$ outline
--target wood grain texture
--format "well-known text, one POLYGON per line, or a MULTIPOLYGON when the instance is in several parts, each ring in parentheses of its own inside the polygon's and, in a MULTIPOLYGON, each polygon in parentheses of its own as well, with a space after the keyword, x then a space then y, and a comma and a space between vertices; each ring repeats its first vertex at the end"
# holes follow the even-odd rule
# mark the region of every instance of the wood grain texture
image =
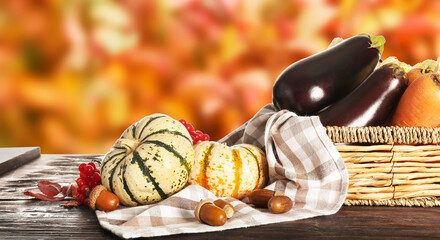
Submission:
POLYGON ((18 168, 23 165, 34 160, 39 157, 41 152, 39 147, 16 147, 12 148, 0 148, 0 176, 5 173, 18 168))
MULTIPOLYGON (((81 162, 98 162, 102 159, 102 155, 43 155, 38 159, 2 176, 0 180, 0 239, 47 239, 51 238, 62 239, 119 239, 109 231, 101 228, 94 212, 85 207, 71 208, 64 208, 59 205, 63 202, 49 202, 33 199, 23 194, 25 190, 37 191, 37 182, 46 179, 65 185, 72 183, 78 176, 77 168, 81 162)), ((339 239, 343 238, 354 239, 423 239, 440 237, 440 224, 438 220, 440 215, 440 208, 376 207, 352 207, 344 206, 337 214, 290 222, 280 223, 242 229, 237 229, 220 232, 193 234, 184 234, 153 238, 157 239, 287 239, 339 239)))

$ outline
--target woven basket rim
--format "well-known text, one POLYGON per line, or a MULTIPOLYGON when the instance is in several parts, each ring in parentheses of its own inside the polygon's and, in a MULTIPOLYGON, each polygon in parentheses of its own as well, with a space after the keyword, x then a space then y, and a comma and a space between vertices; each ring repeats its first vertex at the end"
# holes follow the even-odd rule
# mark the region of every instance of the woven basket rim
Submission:
POLYGON ((404 127, 390 126, 352 127, 328 126, 324 126, 327 134, 333 143, 359 143, 382 144, 440 144, 440 127, 429 128, 427 127, 404 127))
POLYGON ((440 198, 438 197, 420 197, 418 198, 401 198, 395 199, 373 200, 359 200, 347 199, 345 200, 344 205, 349 206, 380 206, 403 207, 439 207, 440 205, 440 198))

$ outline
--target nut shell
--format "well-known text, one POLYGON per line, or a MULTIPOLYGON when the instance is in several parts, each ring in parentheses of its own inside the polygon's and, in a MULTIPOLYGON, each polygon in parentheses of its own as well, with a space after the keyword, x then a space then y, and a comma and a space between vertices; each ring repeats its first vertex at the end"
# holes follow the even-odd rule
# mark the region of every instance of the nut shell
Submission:
POLYGON ((102 191, 107 189, 102 185, 99 185, 95 187, 91 193, 89 199, 89 206, 94 210, 96 210, 96 201, 102 191))
POLYGON ((284 194, 283 192, 279 191, 274 191, 266 189, 256 189, 250 193, 249 198, 250 203, 252 203, 255 207, 260 208, 267 208, 268 200, 274 196, 283 196, 284 194))
POLYGON ((274 195, 274 191, 265 189, 256 189, 250 193, 249 198, 250 203, 252 203, 255 207, 259 208, 263 208, 267 207, 267 203, 272 196, 274 195))
POLYGON ((287 196, 273 196, 268 202, 268 209, 273 213, 278 214, 287 212, 291 210, 293 206, 293 203, 291 199, 287 196))
POLYGON ((227 201, 222 199, 218 199, 213 202, 213 203, 218 207, 224 210, 226 214, 226 217, 229 219, 234 215, 235 211, 234 207, 227 201))
POLYGON ((213 226, 221 226, 225 224, 227 219, 227 218, 226 214, 224 210, 214 205, 213 202, 205 200, 201 200, 195 209, 194 213, 195 213, 196 218, 199 222, 207 224, 213 226))
POLYGON ((194 214, 196 219, 200 222, 202 222, 202 220, 200 218, 200 211, 203 205, 208 204, 213 204, 213 202, 208 200, 201 200, 198 204, 194 210, 194 214))

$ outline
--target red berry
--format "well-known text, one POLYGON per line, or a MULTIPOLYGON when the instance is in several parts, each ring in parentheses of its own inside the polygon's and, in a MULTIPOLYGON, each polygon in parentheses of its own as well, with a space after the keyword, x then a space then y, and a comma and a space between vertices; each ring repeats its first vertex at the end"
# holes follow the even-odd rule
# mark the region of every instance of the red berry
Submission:
POLYGON ((96 172, 93 174, 93 182, 97 183, 98 182, 101 180, 100 174, 96 172))
POLYGON ((78 194, 75 198, 76 201, 80 204, 82 204, 84 201, 86 197, 86 195, 84 194, 80 194, 82 193, 78 194))
POLYGON ((87 207, 89 207, 89 198, 87 197, 83 200, 83 204, 87 207))
POLYGON ((86 180, 88 175, 87 175, 84 173, 80 173, 80 178, 84 180, 84 181, 88 181, 86 180))
POLYGON ((86 167, 85 165, 84 172, 86 175, 92 175, 94 172, 94 167, 90 165, 87 165, 86 167))
POLYGON ((84 184, 84 185, 78 187, 78 193, 82 194, 86 194, 85 195, 89 192, 90 192, 90 188, 89 188, 88 184, 84 184))
POLYGON ((79 169, 80 173, 84 172, 84 168, 85 168, 87 164, 83 163, 82 162, 79 166, 79 169))
POLYGON ((79 177, 76 181, 76 182, 79 188, 80 187, 82 186, 86 183, 84 179, 80 178, 79 177))
POLYGON ((90 193, 97 185, 97 184, 93 182, 89 182, 88 184, 89 188, 90 193))
POLYGON ((199 136, 200 139, 201 137, 203 134, 204 133, 199 130, 196 130, 195 133, 196 134, 199 136))
POLYGON ((193 126, 185 120, 184 119, 180 119, 179 122, 183 124, 189 133, 193 141, 193 144, 195 144, 201 141, 209 141, 209 135, 205 134, 202 132, 198 130, 195 130, 193 126))
POLYGON ((86 181, 88 185, 90 183, 93 182, 93 174, 91 175, 86 175, 85 181, 86 181))
POLYGON ((200 140, 200 136, 198 134, 194 133, 190 135, 192 136, 191 137, 194 143, 196 143, 200 140))
POLYGON ((201 138, 201 141, 209 141, 210 138, 208 134, 203 134, 201 138))
POLYGON ((88 163, 88 165, 92 166, 94 170, 94 171, 98 171, 97 167, 96 166, 93 162, 89 162, 91 163, 88 163))
POLYGON ((189 133, 195 132, 194 131, 194 127, 190 124, 189 124, 185 125, 185 126, 189 133))

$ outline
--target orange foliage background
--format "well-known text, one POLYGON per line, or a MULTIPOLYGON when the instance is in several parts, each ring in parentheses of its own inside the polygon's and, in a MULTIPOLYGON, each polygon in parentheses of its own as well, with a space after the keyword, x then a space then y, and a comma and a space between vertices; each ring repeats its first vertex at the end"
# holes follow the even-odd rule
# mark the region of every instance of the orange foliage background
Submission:
POLYGON ((177 119, 184 118, 216 141, 251 118, 259 109, 271 101, 271 87, 281 71, 293 62, 325 49, 334 37, 347 38, 363 32, 386 37, 384 57, 393 56, 412 65, 426 59, 436 59, 440 54, 440 1, 410 1, 385 0, 350 1, 346 0, 283 1, 261 0, 240 0, 200 1, 190 0, 146 1, 124 0, 119 1, 99 0, 6 0, 0 2, 0 147, 25 146, 40 146, 43 153, 105 153, 128 126, 147 115, 158 112, 167 114, 177 119))

